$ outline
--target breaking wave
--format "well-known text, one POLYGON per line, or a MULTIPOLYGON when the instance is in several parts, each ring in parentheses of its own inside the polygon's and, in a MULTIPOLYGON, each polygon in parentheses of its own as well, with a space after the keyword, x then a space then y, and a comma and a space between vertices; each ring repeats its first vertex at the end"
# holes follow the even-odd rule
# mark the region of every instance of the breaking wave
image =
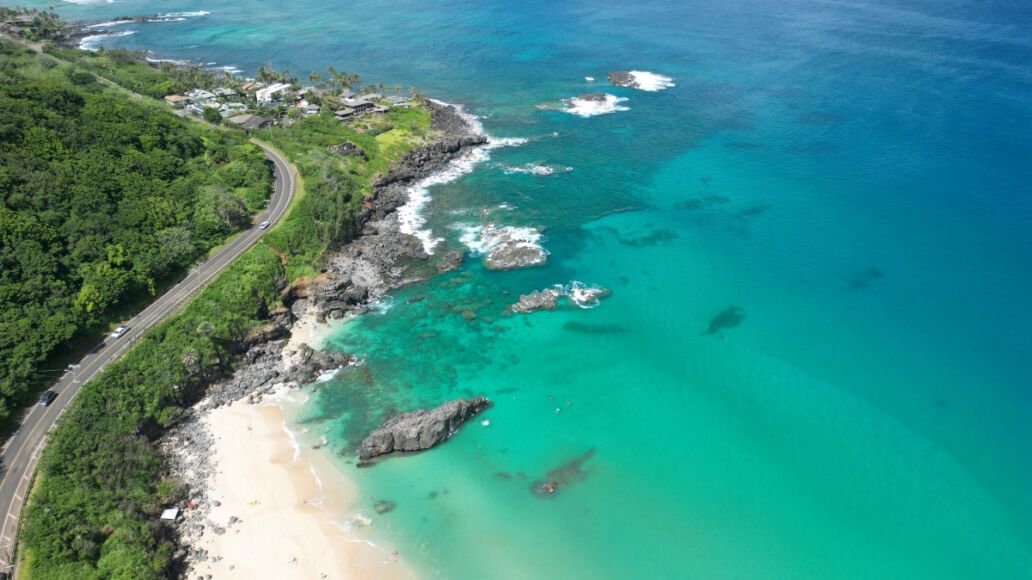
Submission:
POLYGON ((493 224, 485 225, 464 225, 458 226, 461 232, 459 239, 474 255, 485 255, 504 244, 510 244, 520 247, 529 247, 537 249, 547 254, 541 245, 544 236, 538 229, 531 227, 505 226, 497 227, 493 224))
POLYGON ((559 290, 561 294, 569 298, 571 302, 582 308, 588 309, 598 306, 602 297, 608 295, 609 290, 596 285, 586 285, 578 281, 573 281, 565 286, 557 285, 555 290, 559 290))
MULTIPOLYGON (((430 187, 452 182, 469 173, 479 164, 490 159, 490 152, 496 148, 518 146, 528 142, 522 138, 495 138, 488 136, 488 143, 466 151, 450 162, 442 169, 410 186, 407 191, 408 199, 406 203, 397 209, 400 232, 417 237, 422 243, 425 252, 430 255, 442 239, 434 236, 431 229, 425 227, 426 221, 423 211, 430 200, 430 187)), ((478 117, 464 111, 461 106, 452 105, 467 123, 471 130, 477 134, 487 135, 478 117)), ((434 101, 442 105, 448 104, 438 101, 434 101)))
POLYGON ((624 97, 618 97, 614 95, 606 93, 599 93, 590 95, 583 95, 563 100, 563 106, 562 111, 568 113, 584 117, 589 117, 617 112, 618 111, 626 111, 630 108, 619 104, 627 101, 628 99, 624 97))
POLYGON ((636 86, 632 87, 639 90, 651 92, 655 92, 676 86, 673 81, 673 78, 655 73, 644 71, 629 71, 629 75, 633 77, 636 86))
POLYGON ((117 20, 115 21, 111 21, 98 23, 90 25, 84 27, 85 29, 89 29, 108 28, 121 25, 130 23, 130 20, 117 20))
POLYGON ((131 36, 136 31, 128 30, 126 31, 103 33, 84 37, 80 40, 79 47, 82 50, 94 52, 99 50, 103 41, 113 38, 131 36))

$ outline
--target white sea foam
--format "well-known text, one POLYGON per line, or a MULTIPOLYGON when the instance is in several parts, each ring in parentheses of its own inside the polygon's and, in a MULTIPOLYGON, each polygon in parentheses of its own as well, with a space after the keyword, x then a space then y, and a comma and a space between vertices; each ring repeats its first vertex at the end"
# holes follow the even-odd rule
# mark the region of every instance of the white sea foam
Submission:
POLYGON ((63 0, 63 1, 75 4, 84 5, 113 3, 115 0, 63 0))
MULTIPOLYGON (((322 490, 323 486, 323 483, 313 465, 309 465, 309 470, 319 489, 322 490)), ((311 502, 321 507, 322 503, 322 499, 321 497, 316 500, 311 502)), ((325 436, 323 439, 323 444, 325 444, 325 436)))
POLYGON ((79 46, 80 49, 88 51, 96 51, 100 49, 103 41, 113 38, 130 36, 136 32, 128 29, 127 31, 104 33, 83 37, 80 41, 79 46))
MULTIPOLYGON (((584 309, 596 308, 600 303, 601 298, 608 296, 610 292, 608 289, 595 285, 587 285, 578 281, 573 281, 568 284, 557 284, 536 293, 550 295, 552 299, 564 298, 570 301, 574 305, 584 309)), ((540 308, 540 306, 526 302, 527 296, 521 296, 520 301, 511 307, 511 311, 526 313, 540 308)))
MULTIPOLYGON (((425 253, 430 254, 443 239, 434 237, 431 228, 425 228, 426 220, 423 211, 430 200, 430 188, 436 185, 452 182, 469 173, 479 164, 490 159, 490 151, 497 148, 518 146, 526 143, 527 139, 517 138, 495 138, 488 136, 488 144, 468 150, 453 160, 441 170, 421 180, 409 187, 407 203, 398 208, 397 213, 401 232, 417 237, 422 242, 425 253)), ((477 117, 464 111, 461 106, 454 105, 458 112, 474 132, 482 135, 486 134, 480 121, 477 117)), ((434 101, 439 104, 447 105, 439 101, 434 101)))
POLYGON ((594 82, 595 80, 595 78, 591 76, 586 76, 585 79, 588 82, 594 82))
POLYGON ((368 308, 372 311, 382 315, 387 313, 394 305, 394 299, 392 295, 385 295, 368 304, 368 308))
POLYGON ((208 11, 194 11, 190 12, 174 12, 159 14, 152 18, 145 20, 149 23, 176 22, 184 21, 190 18, 205 16, 211 13, 208 11))
POLYGON ((285 426, 284 425, 283 430, 287 435, 290 440, 290 443, 293 450, 292 458, 291 462, 295 462, 301 459, 301 446, 296 436, 296 434, 285 426))
POLYGON ((528 174, 540 176, 546 176, 551 175, 556 171, 553 167, 545 165, 531 163, 526 165, 518 166, 498 165, 507 174, 528 174))
POLYGON ((327 382, 331 380, 337 376, 337 374, 345 367, 338 367, 336 368, 320 372, 315 381, 316 383, 320 383, 327 382))
POLYGON ((603 94, 601 98, 588 98, 584 95, 563 100, 564 107, 561 110, 568 113, 584 117, 589 117, 621 111, 626 111, 630 108, 619 104, 628 100, 626 97, 620 97, 610 94, 603 94))
POLYGON ((240 68, 230 65, 224 65, 226 66, 210 67, 214 70, 217 70, 225 72, 228 74, 233 75, 239 74, 243 72, 240 68))
MULTIPOLYGON (((372 523, 372 519, 360 513, 358 513, 353 516, 342 523, 336 521, 332 521, 329 523, 344 532, 349 532, 357 528, 370 526, 372 523)), ((361 542, 373 547, 377 547, 375 544, 367 540, 348 540, 361 542)))
POLYGON ((524 265, 542 264, 550 253, 542 245, 545 236, 537 229, 532 227, 504 226, 499 227, 494 224, 480 225, 461 224, 456 227, 462 232, 459 239, 470 251, 474 255, 486 255, 489 262, 501 254, 510 252, 515 249, 526 248, 533 250, 537 255, 538 260, 527 260, 524 265))
POLYGON ((269 392, 262 397, 262 402, 272 405, 279 405, 288 404, 293 407, 300 406, 306 403, 309 399, 308 394, 304 391, 296 388, 295 383, 276 383, 269 392))
POLYGON ((130 23, 132 21, 126 20, 120 20, 118 21, 111 21, 94 24, 84 27, 88 29, 109 28, 130 23))
POLYGON ((598 306, 602 297, 606 296, 609 292, 608 290, 599 286, 595 285, 588 286, 578 281, 574 281, 565 286, 556 287, 575 304, 580 307, 586 309, 598 306))
POLYGON ((145 58, 147 62, 154 63, 170 63, 178 65, 188 65, 190 61, 181 59, 159 58, 153 58, 147 55, 145 58))
POLYGON ((157 15, 158 18, 166 18, 189 17, 193 17, 206 16, 212 13, 209 11, 202 10, 200 11, 174 12, 162 14, 157 15))
POLYGON ((646 71, 629 71, 635 82, 636 86, 632 87, 641 90, 651 92, 655 92, 676 86, 673 81, 673 78, 655 73, 646 71))

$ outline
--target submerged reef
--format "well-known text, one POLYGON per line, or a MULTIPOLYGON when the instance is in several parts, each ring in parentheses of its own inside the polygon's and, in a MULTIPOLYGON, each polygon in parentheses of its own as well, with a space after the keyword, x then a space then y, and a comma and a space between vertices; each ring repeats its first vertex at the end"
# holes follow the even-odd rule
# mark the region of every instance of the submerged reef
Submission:
POLYGON ((533 482, 530 488, 532 493, 538 497, 553 497, 560 489, 584 479, 587 475, 583 465, 596 454, 594 448, 589 450, 559 466, 548 471, 545 478, 533 482))
POLYGON ((732 306, 719 313, 711 319, 707 329, 702 333, 705 335, 718 335, 724 330, 734 328, 740 325, 743 321, 745 316, 743 307, 732 306))

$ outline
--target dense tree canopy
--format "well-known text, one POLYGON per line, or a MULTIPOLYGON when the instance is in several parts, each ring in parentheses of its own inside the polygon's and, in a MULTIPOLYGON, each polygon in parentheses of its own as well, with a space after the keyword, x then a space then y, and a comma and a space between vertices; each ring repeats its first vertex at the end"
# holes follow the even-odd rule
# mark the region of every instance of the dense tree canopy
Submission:
POLYGON ((0 421, 8 418, 12 404, 32 382, 34 369, 80 331, 98 329, 110 322, 116 308, 130 296, 153 292, 162 281, 182 269, 249 221, 249 213, 263 206, 271 182, 261 151, 243 139, 212 131, 102 87, 88 71, 57 65, 47 57, 30 56, 8 44, 0 53, 0 227, 0 421))

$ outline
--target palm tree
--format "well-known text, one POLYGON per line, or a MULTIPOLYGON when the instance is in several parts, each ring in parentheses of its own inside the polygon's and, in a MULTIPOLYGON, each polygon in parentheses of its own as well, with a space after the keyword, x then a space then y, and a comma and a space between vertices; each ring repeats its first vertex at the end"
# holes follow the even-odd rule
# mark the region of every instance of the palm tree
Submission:
POLYGON ((267 82, 275 80, 278 80, 278 73, 267 64, 259 67, 255 77, 257 81, 263 82, 267 82))
POLYGON ((200 371, 200 365, 201 357, 199 352, 194 348, 186 348, 183 353, 180 360, 184 367, 191 375, 197 375, 200 371))

